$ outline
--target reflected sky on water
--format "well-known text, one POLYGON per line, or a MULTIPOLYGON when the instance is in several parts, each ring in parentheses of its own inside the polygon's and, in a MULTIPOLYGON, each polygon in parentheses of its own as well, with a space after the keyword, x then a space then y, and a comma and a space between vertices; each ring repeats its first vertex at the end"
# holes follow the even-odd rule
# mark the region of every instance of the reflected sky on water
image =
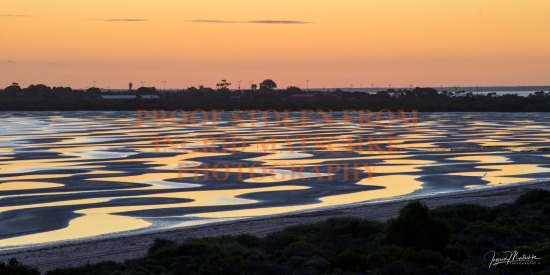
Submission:
POLYGON ((0 119, 0 247, 29 245, 105 235, 134 233, 236 218, 262 216, 377 200, 529 182, 544 182, 550 178, 550 115, 542 113, 418 113, 416 123, 405 121, 396 113, 394 117, 381 116, 379 120, 359 121, 356 113, 349 116, 341 112, 334 112, 330 119, 310 113, 305 121, 302 113, 292 112, 278 118, 273 114, 253 117, 229 112, 220 115, 215 122, 199 119, 192 123, 161 123, 155 126, 151 117, 142 119, 140 126, 135 112, 2 112, 0 119))

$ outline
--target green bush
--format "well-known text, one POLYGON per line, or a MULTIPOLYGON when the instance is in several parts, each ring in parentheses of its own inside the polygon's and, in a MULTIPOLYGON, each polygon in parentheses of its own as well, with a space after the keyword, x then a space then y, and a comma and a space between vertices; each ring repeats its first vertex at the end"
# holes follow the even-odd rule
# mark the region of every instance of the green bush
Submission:
POLYGON ((8 263, 0 262, 0 274, 4 274, 31 275, 40 274, 40 272, 35 268, 18 262, 14 257, 7 262, 8 263))
POLYGON ((331 266, 334 268, 342 270, 359 271, 368 269, 368 262, 366 256, 349 249, 347 249, 330 260, 331 266))
POLYGON ((460 232, 464 227, 470 223, 478 221, 491 222, 504 213, 506 213, 506 209, 503 207, 487 207, 476 205, 461 204, 457 205, 453 205, 445 206, 439 208, 432 211, 433 216, 440 219, 444 219, 448 221, 452 227, 454 232, 460 232))
POLYGON ((389 223, 386 234, 386 240, 389 244, 393 244, 418 249, 429 249, 442 251, 449 240, 451 235, 451 226, 444 220, 432 217, 428 208, 420 202, 416 201, 410 203, 400 210, 400 214, 396 219, 392 219, 389 223))
POLYGON ((243 234, 235 237, 236 241, 240 243, 241 245, 252 248, 255 247, 259 247, 262 245, 263 241, 262 239, 256 236, 245 234, 243 234))
POLYGON ((155 239, 153 245, 149 248, 148 253, 149 254, 153 254, 170 249, 176 246, 176 243, 173 241, 161 239, 155 239))
POLYGON ((543 203, 547 203, 546 204, 550 203, 550 191, 542 190, 532 190, 522 195, 518 198, 514 204, 515 206, 536 205, 543 203))

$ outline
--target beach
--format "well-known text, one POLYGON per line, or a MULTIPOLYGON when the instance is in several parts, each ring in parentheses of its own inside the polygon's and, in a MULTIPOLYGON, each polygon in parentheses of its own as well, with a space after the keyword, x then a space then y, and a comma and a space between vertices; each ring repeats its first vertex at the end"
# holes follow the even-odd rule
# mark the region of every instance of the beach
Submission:
POLYGON ((162 1, 97 1, 89 3, 29 0, 0 2, 1 42, 0 69, 0 274, 66 273, 71 274, 407 274, 533 274, 550 270, 550 174, 550 39, 548 35, 550 1, 480 1, 470 2, 354 1, 344 4, 333 1, 162 1))
POLYGON ((320 114, 310 113, 304 122, 303 113, 290 112, 284 122, 271 114, 264 119, 235 120, 231 114, 218 118, 215 124, 176 126, 137 125, 133 112, 37 112, 22 114, 5 114, 0 158, 0 261, 14 258, 45 271, 60 267, 75 266, 102 261, 121 261, 142 257, 156 238, 167 239, 180 242, 188 238, 234 234, 264 235, 293 225, 317 222, 333 217, 359 217, 383 222, 397 215, 401 207, 411 200, 420 199, 430 207, 461 203, 471 203, 489 206, 512 202, 522 193, 533 188, 549 189, 550 172, 546 115, 542 113, 441 113, 395 114, 395 119, 377 119, 375 125, 350 120, 347 112, 334 112, 329 120, 320 114))
POLYGON ((431 209, 446 205, 459 204, 475 204, 485 206, 496 206, 502 204, 514 202, 519 196, 532 189, 550 190, 550 182, 529 183, 485 188, 463 191, 413 197, 401 197, 384 201, 367 202, 345 206, 320 209, 309 211, 261 217, 174 229, 142 234, 117 237, 104 237, 91 240, 77 241, 68 241, 54 244, 23 248, 16 248, 0 250, 0 261, 5 261, 15 257, 21 262, 38 268, 43 272, 57 268, 77 266, 104 261, 124 261, 138 258, 145 255, 148 249, 155 239, 165 239, 181 242, 189 238, 193 238, 226 235, 251 234, 261 236, 280 230, 290 226, 317 222, 336 217, 355 217, 384 222, 398 215, 400 209, 409 202, 415 200, 420 200, 431 209))

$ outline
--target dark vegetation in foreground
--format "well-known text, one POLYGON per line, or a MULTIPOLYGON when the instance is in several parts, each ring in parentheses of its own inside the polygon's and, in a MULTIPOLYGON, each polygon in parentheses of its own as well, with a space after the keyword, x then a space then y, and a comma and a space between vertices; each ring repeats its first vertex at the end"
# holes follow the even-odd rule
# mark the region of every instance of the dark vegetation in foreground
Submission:
MULTIPOLYGON (((119 263, 107 262, 76 268, 53 270, 47 274, 269 274, 538 274, 550 274, 550 191, 534 190, 520 197, 515 203, 496 207, 485 207, 473 205, 453 205, 430 210, 421 202, 413 202, 402 208, 399 216, 384 224, 353 218, 340 218, 314 224, 294 226, 261 238, 249 235, 215 237, 188 240, 180 244, 165 240, 156 240, 145 258, 119 263), (485 253, 495 250, 498 258, 504 256, 504 252, 517 250, 519 254, 534 255, 541 259, 532 265, 499 265, 489 268, 490 257, 485 253)), ((13 260, 0 266, 0 274, 34 274, 38 272, 13 260)))
POLYGON ((14 83, 0 91, 0 111, 61 111, 84 110, 134 110, 138 109, 191 110, 201 109, 208 110, 218 109, 229 110, 239 109, 243 110, 258 109, 292 110, 313 109, 334 110, 365 109, 376 110, 387 109, 417 110, 425 112, 447 111, 454 112, 550 112, 550 92, 540 91, 526 97, 511 94, 498 96, 494 93, 482 94, 460 91, 438 91, 432 88, 396 89, 382 90, 374 94, 370 93, 339 89, 328 91, 305 91, 297 87, 276 90, 276 83, 266 79, 259 87, 248 90, 229 90, 227 83, 221 82, 216 90, 202 87, 175 91, 158 91, 153 87, 141 87, 134 91, 131 87, 125 92, 116 92, 94 88, 83 90, 74 90, 69 87, 50 87, 40 84, 23 88, 14 83), (114 95, 125 95, 131 97, 124 99, 108 99, 114 95))

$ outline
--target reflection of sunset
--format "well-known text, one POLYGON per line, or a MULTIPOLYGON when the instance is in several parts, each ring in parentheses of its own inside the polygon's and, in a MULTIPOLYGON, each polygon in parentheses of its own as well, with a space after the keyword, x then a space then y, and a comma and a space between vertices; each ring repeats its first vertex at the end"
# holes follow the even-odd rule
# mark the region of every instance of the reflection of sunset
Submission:
POLYGON ((51 183, 45 182, 4 182, 0 184, 0 191, 22 190, 42 189, 43 188, 53 188, 63 186, 62 184, 51 183))
POLYGON ((421 182, 415 180, 415 176, 381 176, 363 180, 356 184, 362 185, 379 186, 384 186, 384 188, 380 189, 341 195, 328 196, 320 198, 321 202, 316 204, 300 206, 274 207, 268 208, 217 212, 193 215, 194 217, 209 218, 233 218, 255 216, 273 215, 293 211, 306 210, 326 206, 335 206, 361 202, 368 200, 380 199, 399 196, 409 194, 421 188, 421 182))
MULTIPOLYGON (((243 204, 253 202, 253 201, 235 198, 239 195, 249 193, 245 190, 235 190, 233 191, 226 191, 222 194, 215 191, 195 192, 191 193, 183 192, 159 194, 147 196, 139 196, 139 198, 153 197, 156 198, 193 198, 195 201, 187 203, 159 205, 146 205, 122 207, 116 207, 94 208, 76 211, 75 213, 84 214, 84 216, 76 218, 69 223, 68 227, 58 230, 47 232, 0 240, 0 246, 12 246, 41 243, 96 236, 98 235, 145 228, 152 224, 142 219, 119 215, 114 215, 113 213, 167 208, 188 207, 243 204)), ((254 191, 261 192, 286 191, 303 189, 303 187, 287 186, 264 188, 259 188, 254 191)), ((92 203, 100 201, 84 201, 78 203, 92 203)), ((64 202, 57 205, 64 205, 71 202, 64 202)), ((46 205, 40 205, 41 208, 46 205)))
POLYGON ((486 163, 503 163, 510 162, 508 158, 502 156, 494 155, 472 155, 470 156, 463 156, 459 157, 451 158, 448 160, 465 161, 472 161, 486 163))
MULTIPOLYGON (((229 115, 221 116, 219 126, 205 125, 183 127, 135 127, 134 112, 95 112, 82 114, 74 113, 53 117, 47 113, 25 114, 4 119, 2 126, 10 131, 0 142, 5 149, 0 158, 0 212, 7 212, 3 223, 21 222, 12 217, 30 220, 38 213, 57 213, 63 222, 47 229, 41 224, 28 224, 39 230, 25 237, 27 231, 18 231, 0 241, 0 246, 63 240, 136 230, 142 232, 223 219, 274 214, 315 209, 322 207, 389 199, 399 196, 411 196, 541 180, 546 180, 550 169, 542 166, 548 162, 548 154, 536 151, 548 147, 547 139, 536 126, 545 125, 544 117, 528 113, 523 120, 512 116, 510 120, 500 114, 479 115, 476 120, 456 121, 463 114, 419 114, 418 127, 341 127, 341 113, 336 113, 333 125, 322 121, 310 126, 288 127, 268 127, 260 123, 251 123, 245 127, 233 126, 229 115), (368 137, 377 137, 380 150, 358 151, 358 145, 368 146, 368 137), (399 136, 393 145, 400 148, 389 152, 384 137, 399 136), (155 144, 156 137, 172 136, 175 144, 155 144), (226 142, 224 151, 224 138, 237 138, 237 146, 226 142), (317 146, 316 137, 328 141, 325 147, 317 146), (37 125, 47 125, 47 131, 37 131, 37 125), (109 227, 93 227, 98 223, 109 223, 109 227), (259 142, 275 137, 273 144, 259 142), (498 125, 506 125, 510 130, 502 131, 498 125), (247 144, 240 145, 241 137, 247 144)), ((299 120, 298 113, 290 115, 292 120, 299 120)))
MULTIPOLYGON (((146 227, 150 225, 150 223, 141 219, 116 215, 106 215, 102 216, 94 215, 87 215, 78 217, 71 221, 67 227, 62 229, 47 232, 28 235, 0 240, 0 246, 18 246, 51 242, 61 241, 69 239, 75 239, 94 236, 116 232, 122 230, 127 231, 146 227)), ((87 211, 79 211, 84 215, 87 211)))
POLYGON ((489 185, 503 185, 534 180, 534 178, 525 177, 525 175, 537 173, 546 173, 550 172, 550 168, 546 168, 535 165, 519 164, 508 164, 506 165, 490 165, 476 166, 477 169, 489 169, 495 171, 481 172, 468 172, 452 174, 451 175, 469 176, 480 177, 484 180, 489 182, 489 185))

